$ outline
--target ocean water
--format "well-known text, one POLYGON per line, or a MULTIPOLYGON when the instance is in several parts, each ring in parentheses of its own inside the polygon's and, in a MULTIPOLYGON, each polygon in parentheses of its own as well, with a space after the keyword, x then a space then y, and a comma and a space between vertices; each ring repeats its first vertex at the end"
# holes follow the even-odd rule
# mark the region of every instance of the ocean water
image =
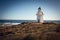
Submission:
POLYGON ((23 22, 36 22, 36 20, 0 20, 0 24, 9 24, 13 25, 20 24, 23 22))
MULTIPOLYGON (((37 22, 37 20, 0 20, 0 24, 21 24, 23 22, 37 22)), ((55 23, 60 24, 60 20, 44 20, 44 22, 51 22, 55 23)))

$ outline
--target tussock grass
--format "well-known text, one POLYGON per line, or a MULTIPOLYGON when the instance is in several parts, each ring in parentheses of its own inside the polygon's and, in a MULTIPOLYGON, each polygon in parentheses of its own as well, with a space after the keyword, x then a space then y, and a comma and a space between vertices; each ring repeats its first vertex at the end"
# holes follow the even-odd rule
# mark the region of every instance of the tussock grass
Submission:
POLYGON ((60 35, 60 33, 57 33, 60 32, 60 25, 59 24, 55 24, 55 23, 43 23, 43 24, 40 24, 40 23, 26 23, 25 25, 24 23, 18 25, 6 26, 5 27, 0 27, 0 34, 1 34, 0 39, 3 39, 3 40, 50 40, 51 39, 52 40, 52 39, 55 39, 54 35, 55 36, 55 34, 58 35, 60 37, 59 35, 60 35), (52 36, 52 34, 54 38, 51 39, 52 36), (54 33, 56 33, 54 34, 54 33), (50 35, 48 36, 48 35, 50 35), (2 35, 3 34, 3 35, 2 35), (2 37, 2 38, 1 38, 2 37))

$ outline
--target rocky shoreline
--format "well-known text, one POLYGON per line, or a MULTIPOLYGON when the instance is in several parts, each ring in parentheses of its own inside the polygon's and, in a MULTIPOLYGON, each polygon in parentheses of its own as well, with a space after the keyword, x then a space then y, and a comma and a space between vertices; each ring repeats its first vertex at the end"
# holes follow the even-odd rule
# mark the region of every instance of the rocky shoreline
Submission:
POLYGON ((0 26, 0 39, 3 40, 60 40, 60 24, 50 23, 42 23, 44 24, 36 23, 21 23, 21 24, 9 26, 3 26, 5 27, 0 26), (53 34, 53 38, 52 36, 53 34), (58 38, 57 39, 57 37, 58 37, 58 38))

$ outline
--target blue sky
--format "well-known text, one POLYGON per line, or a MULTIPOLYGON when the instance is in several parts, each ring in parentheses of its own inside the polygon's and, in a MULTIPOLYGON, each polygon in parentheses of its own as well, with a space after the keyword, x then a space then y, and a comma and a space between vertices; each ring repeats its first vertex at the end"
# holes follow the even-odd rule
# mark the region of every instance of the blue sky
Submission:
POLYGON ((0 0, 0 19, 6 19, 19 20, 36 20, 36 14, 38 10, 39 5, 41 7, 44 14, 44 20, 60 20, 60 16, 59 18, 60 14, 60 1, 58 0, 0 0))

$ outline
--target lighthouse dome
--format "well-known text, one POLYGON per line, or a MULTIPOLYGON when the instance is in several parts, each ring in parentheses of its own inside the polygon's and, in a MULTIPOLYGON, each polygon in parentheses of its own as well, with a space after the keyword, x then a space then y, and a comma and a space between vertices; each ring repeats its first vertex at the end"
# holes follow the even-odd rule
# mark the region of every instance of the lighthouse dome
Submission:
POLYGON ((37 8, 41 10, 41 7, 37 8))

